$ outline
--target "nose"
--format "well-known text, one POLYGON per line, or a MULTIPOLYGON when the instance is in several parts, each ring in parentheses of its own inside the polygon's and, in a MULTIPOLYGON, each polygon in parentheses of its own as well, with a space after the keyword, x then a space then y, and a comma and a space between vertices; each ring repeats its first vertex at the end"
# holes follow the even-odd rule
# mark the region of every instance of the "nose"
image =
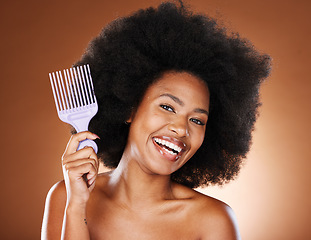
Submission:
POLYGON ((175 133, 180 137, 189 136, 188 123, 188 119, 186 119, 182 117, 176 117, 175 119, 171 121, 168 127, 170 131, 174 132, 175 133))

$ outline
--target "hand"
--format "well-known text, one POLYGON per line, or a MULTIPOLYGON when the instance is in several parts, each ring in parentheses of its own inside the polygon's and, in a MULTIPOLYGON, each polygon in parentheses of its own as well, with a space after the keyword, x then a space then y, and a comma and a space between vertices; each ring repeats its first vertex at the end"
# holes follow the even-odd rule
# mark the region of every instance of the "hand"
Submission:
POLYGON ((94 140, 99 137, 91 132, 85 131, 73 135, 69 141, 65 151, 62 157, 62 166, 65 183, 66 187, 67 197, 67 205, 82 207, 85 207, 87 202, 89 198, 90 192, 94 189, 95 185, 95 181, 98 173, 99 163, 97 156, 92 147, 85 147, 77 151, 80 142, 86 139, 90 139, 94 140))

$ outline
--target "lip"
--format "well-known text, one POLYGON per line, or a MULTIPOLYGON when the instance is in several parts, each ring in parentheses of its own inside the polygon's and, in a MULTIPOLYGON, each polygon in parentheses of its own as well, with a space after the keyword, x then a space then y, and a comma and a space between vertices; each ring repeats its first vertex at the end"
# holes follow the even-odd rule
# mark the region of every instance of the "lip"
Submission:
POLYGON ((156 136, 152 138, 152 141, 155 146, 157 150, 162 156, 168 160, 173 162, 177 161, 186 150, 186 146, 188 146, 183 142, 175 138, 170 137, 166 136, 156 136), (163 149, 155 140, 155 138, 165 140, 174 144, 181 148, 181 151, 176 155, 171 154, 163 149))

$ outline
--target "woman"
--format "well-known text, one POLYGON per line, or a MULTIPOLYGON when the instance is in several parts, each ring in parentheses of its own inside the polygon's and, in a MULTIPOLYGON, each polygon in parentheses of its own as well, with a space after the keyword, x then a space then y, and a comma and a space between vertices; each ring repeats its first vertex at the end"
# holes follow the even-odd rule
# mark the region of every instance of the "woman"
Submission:
POLYGON ((118 19, 106 27, 90 44, 87 50, 77 65, 90 63, 99 107, 99 112, 91 122, 90 131, 75 134, 71 137, 62 159, 64 180, 53 186, 47 197, 42 232, 42 239, 224 239, 228 240, 240 239, 235 218, 231 208, 220 201, 196 192, 193 188, 210 184, 223 184, 233 179, 239 171, 241 163, 249 149, 253 127, 256 119, 259 102, 259 86, 269 71, 269 56, 259 54, 249 42, 234 35, 228 36, 224 28, 220 28, 213 19, 203 15, 193 14, 182 5, 178 6, 172 3, 162 3, 157 9, 151 8, 139 11, 128 17, 118 19), (90 146, 76 152, 79 142, 87 138, 96 140, 99 146, 98 157, 90 146), (99 158, 112 171, 98 175, 99 158))

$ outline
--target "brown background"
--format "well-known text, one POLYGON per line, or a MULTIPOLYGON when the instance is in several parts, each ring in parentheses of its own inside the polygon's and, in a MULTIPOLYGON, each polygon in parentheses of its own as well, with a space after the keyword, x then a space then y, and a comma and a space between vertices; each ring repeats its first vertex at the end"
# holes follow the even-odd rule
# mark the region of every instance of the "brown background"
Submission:
MULTIPOLYGON (((88 1, 37 1, 2 1, 0 10, 1 84, 0 90, 1 96, 1 183, 0 239, 39 239, 45 197, 52 184, 61 179, 60 158, 69 137, 68 127, 58 120, 48 79, 48 72, 70 67, 73 62, 79 58, 90 39, 96 35, 105 24, 117 17, 131 13, 136 9, 159 4, 159 0, 146 1, 138 0, 88 1)), ((311 85, 310 76, 310 46, 311 42, 310 19, 311 4, 308 0, 188 0, 194 10, 207 13, 218 18, 233 30, 250 39, 258 48, 272 55, 274 67, 271 77, 263 86, 261 115, 257 123, 252 149, 238 179, 222 188, 212 187, 201 191, 221 199, 231 205, 236 213, 243 239, 254 240, 304 240, 311 239, 310 218, 311 211, 310 172, 311 165, 310 136, 311 131, 310 96, 311 85)))

